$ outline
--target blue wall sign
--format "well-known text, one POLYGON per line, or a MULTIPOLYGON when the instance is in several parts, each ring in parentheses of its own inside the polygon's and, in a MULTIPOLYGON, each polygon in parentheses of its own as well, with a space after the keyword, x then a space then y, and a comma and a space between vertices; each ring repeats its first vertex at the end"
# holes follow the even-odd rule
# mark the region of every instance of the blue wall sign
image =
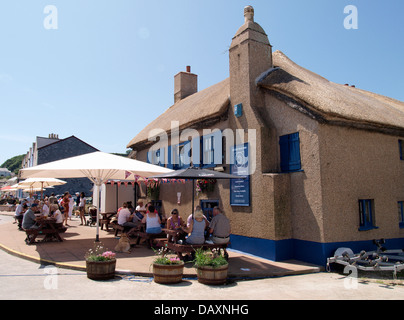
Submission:
POLYGON ((240 145, 234 146, 231 148, 231 152, 232 158, 230 169, 231 174, 238 175, 244 177, 239 179, 231 179, 230 186, 230 205, 235 206, 250 206, 250 182, 249 169, 248 146, 248 142, 240 145))
POLYGON ((242 115, 242 105, 241 103, 234 106, 234 113, 236 117, 241 117, 242 115))

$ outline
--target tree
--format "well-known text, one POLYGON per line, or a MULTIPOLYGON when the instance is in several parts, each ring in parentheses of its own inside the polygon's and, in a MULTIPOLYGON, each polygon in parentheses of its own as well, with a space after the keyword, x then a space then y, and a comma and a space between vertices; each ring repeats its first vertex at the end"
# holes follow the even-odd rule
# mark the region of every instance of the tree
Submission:
POLYGON ((24 154, 22 155, 15 156, 5 161, 0 167, 2 168, 6 168, 17 175, 19 170, 21 169, 21 167, 22 161, 25 155, 24 154))

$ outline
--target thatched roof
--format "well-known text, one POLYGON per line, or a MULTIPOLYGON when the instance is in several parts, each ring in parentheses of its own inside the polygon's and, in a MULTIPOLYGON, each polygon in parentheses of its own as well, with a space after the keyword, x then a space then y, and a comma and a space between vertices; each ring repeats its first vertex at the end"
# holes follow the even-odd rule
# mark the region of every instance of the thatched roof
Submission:
MULTIPOLYGON (((256 79, 256 84, 284 101, 290 106, 321 122, 384 132, 404 136, 404 103, 397 100, 346 85, 334 83, 296 64, 280 51, 275 51, 272 56, 274 68, 268 70, 256 79)), ((199 123, 203 123, 211 119, 216 119, 227 112, 230 102, 230 83, 229 78, 202 91, 196 93, 174 104, 161 115, 149 124, 134 138, 130 141, 127 147, 140 146, 148 142, 149 132, 153 129, 160 128, 169 134, 171 129, 171 121, 179 121, 179 129, 189 128, 199 123)), ((257 116, 266 117, 261 114, 257 116)))
POLYGON ((171 121, 179 121, 179 129, 188 128, 198 123, 214 118, 219 117, 227 111, 230 101, 230 93, 229 78, 218 83, 199 92, 193 94, 179 101, 166 110, 165 112, 149 124, 136 136, 131 140, 127 146, 129 148, 135 145, 148 142, 149 136, 149 132, 153 129, 161 129, 170 134, 171 128, 171 121))
POLYGON ((370 92, 346 85, 334 83, 296 64, 280 51, 273 52, 273 60, 274 68, 263 73, 256 81, 257 85, 277 93, 283 98, 288 97, 298 102, 306 110, 301 110, 314 116, 316 119, 340 124, 344 123, 349 124, 354 126, 371 129, 371 127, 389 129, 399 131, 404 130, 404 103, 400 101, 370 92))

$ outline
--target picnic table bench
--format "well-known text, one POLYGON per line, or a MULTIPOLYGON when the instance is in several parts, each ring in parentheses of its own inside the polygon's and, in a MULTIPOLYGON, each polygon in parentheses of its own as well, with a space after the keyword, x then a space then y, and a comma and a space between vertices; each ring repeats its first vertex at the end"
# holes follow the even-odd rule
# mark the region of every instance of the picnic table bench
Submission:
POLYGON ((139 226, 139 230, 134 233, 137 238, 136 243, 137 246, 139 244, 141 239, 144 239, 147 243, 150 249, 151 248, 152 248, 155 241, 156 243, 160 240, 166 239, 166 234, 162 231, 161 233, 155 234, 150 233, 146 233, 146 227, 143 223, 139 226))
POLYGON ((105 224, 105 230, 108 231, 109 229, 110 223, 112 226, 111 221, 112 217, 116 215, 118 213, 114 212, 107 212, 103 213, 100 213, 102 217, 100 220, 100 224, 101 228, 102 231, 105 224))
POLYGON ((114 237, 118 237, 119 232, 123 233, 127 232, 131 229, 133 228, 131 227, 126 227, 122 226, 115 222, 110 224, 115 231, 114 235, 116 236, 114 237))
POLYGON ((27 237, 25 240, 27 244, 32 244, 36 242, 36 238, 40 235, 45 235, 45 238, 40 242, 49 242, 55 240, 61 242, 63 241, 59 234, 64 232, 68 229, 65 227, 58 227, 56 224, 56 219, 52 218, 48 218, 44 219, 42 218, 37 220, 38 225, 39 223, 39 228, 25 229, 27 237))

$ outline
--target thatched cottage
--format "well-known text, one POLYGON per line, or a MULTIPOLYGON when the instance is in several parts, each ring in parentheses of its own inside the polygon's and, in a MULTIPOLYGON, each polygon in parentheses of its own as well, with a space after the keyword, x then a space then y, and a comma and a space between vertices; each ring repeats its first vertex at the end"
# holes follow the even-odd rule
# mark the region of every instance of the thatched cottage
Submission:
MULTIPOLYGON (((188 70, 175 75, 174 104, 148 125, 130 141, 127 147, 132 148, 134 157, 176 169, 193 164, 230 173, 237 169, 229 160, 239 152, 255 167, 247 179, 237 186, 237 181, 218 180, 211 191, 198 194, 197 201, 206 208, 218 203, 232 223, 231 247, 274 260, 296 259, 321 264, 340 247, 350 247, 354 251, 375 249, 371 240, 385 238, 387 248, 404 247, 404 159, 403 152, 404 128, 404 103, 390 98, 347 85, 334 83, 298 65, 280 51, 272 52, 272 47, 265 32, 254 20, 253 7, 245 7, 245 22, 233 37, 229 51, 229 67, 230 77, 197 93, 197 76, 188 70), (169 142, 154 151, 156 128, 166 133, 169 142), (227 135, 230 131, 241 136, 243 143, 230 145, 227 135), (190 155, 191 163, 182 160, 184 155, 190 155)), ((176 206, 183 217, 187 217, 191 210, 191 182, 181 183, 162 183, 160 189, 163 210, 167 214, 176 206)))

